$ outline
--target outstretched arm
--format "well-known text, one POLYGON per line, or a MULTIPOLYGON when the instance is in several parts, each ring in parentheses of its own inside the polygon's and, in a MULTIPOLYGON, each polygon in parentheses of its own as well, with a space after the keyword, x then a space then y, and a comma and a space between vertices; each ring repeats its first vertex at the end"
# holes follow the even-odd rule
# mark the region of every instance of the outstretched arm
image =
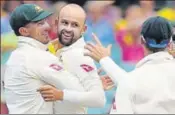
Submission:
POLYGON ((106 72, 116 85, 117 85, 120 80, 124 77, 127 77, 128 75, 128 73, 117 65, 113 60, 109 57, 111 53, 111 48, 112 46, 110 45, 109 44, 107 48, 104 47, 98 38, 95 34, 92 34, 93 38, 96 43, 97 44, 93 44, 89 43, 84 47, 90 52, 86 52, 85 54, 86 56, 90 56, 92 58, 96 61, 100 63, 105 72, 106 72))

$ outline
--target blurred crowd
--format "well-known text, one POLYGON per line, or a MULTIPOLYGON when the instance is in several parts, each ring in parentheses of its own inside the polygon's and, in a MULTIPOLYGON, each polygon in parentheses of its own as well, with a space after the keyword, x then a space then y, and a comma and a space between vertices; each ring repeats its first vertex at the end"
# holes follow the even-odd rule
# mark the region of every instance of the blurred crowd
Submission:
MULTIPOLYGON (((111 56, 119 66, 123 68, 127 71, 131 71, 134 67, 137 62, 144 57, 144 52, 143 48, 139 42, 140 31, 142 23, 149 17, 158 15, 167 18, 171 22, 175 23, 175 1, 167 1, 161 9, 155 11, 155 1, 146 1, 140 0, 137 4, 133 4, 129 5, 126 9, 123 9, 119 6, 114 5, 114 1, 88 1, 82 6, 85 10, 87 14, 87 21, 86 19, 87 30, 84 34, 85 41, 89 41, 93 40, 91 35, 93 31, 96 34, 104 45, 112 44, 112 54, 111 56)), ((10 27, 9 20, 10 13, 18 6, 21 4, 30 3, 38 4, 40 6, 45 9, 55 12, 54 14, 47 19, 52 29, 50 31, 50 39, 53 40, 57 38, 57 31, 54 25, 55 24, 55 20, 61 8, 69 3, 65 1, 59 1, 54 3, 47 1, 28 1, 22 0, 18 1, 12 0, 14 1, 1 1, 1 82, 3 79, 3 73, 5 66, 5 64, 9 57, 11 52, 16 47, 17 43, 17 38, 10 27)), ((112 105, 113 98, 115 93, 115 88, 108 91, 106 91, 107 103, 104 108, 89 108, 89 113, 99 114, 103 114, 108 113, 112 105)), ((1 113, 6 113, 8 112, 5 105, 5 101, 3 95, 3 88, 1 84, 1 113)), ((96 67, 99 67, 98 63, 96 67)))

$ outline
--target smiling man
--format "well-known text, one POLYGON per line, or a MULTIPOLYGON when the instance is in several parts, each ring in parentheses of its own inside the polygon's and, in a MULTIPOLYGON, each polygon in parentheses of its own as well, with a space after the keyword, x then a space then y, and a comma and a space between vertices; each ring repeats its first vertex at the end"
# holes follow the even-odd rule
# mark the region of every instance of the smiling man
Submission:
MULTIPOLYGON (((84 10, 78 5, 74 4, 68 4, 62 8, 59 14, 57 22, 58 34, 58 41, 55 41, 55 47, 56 55, 58 58, 62 63, 66 69, 68 71, 76 76, 79 80, 81 85, 87 93, 81 98, 75 98, 73 102, 77 102, 77 104, 69 104, 65 102, 60 103, 56 101, 55 108, 55 113, 87 113, 87 107, 103 107, 105 103, 105 97, 101 79, 97 72, 97 70, 93 60, 89 57, 88 56, 84 56, 84 48, 85 42, 83 36, 84 31, 85 33, 86 27, 85 22, 86 18, 86 14, 84 10), (62 48, 61 49, 57 49, 59 44, 60 43, 62 48)), ((49 89, 45 89, 41 87, 46 92, 54 92, 52 93, 48 93, 40 94, 45 95, 52 95, 55 97, 54 100, 60 100, 56 98, 59 94, 54 87, 53 87, 49 89)), ((110 86, 113 84, 111 80, 108 80, 108 85, 106 86, 110 86)), ((73 95, 69 95, 70 97, 73 95)), ((108 79, 107 76, 106 79, 108 79)))
MULTIPOLYGON (((92 96, 91 92, 85 91, 83 87, 80 83, 80 79, 66 70, 62 63, 57 57, 46 51, 49 40, 49 35, 48 35, 50 28, 49 24, 47 22, 46 18, 52 14, 44 10, 40 7, 34 4, 22 4, 13 11, 10 18, 10 24, 18 38, 18 45, 16 49, 12 53, 7 63, 4 80, 5 93, 5 97, 8 109, 10 114, 51 114, 55 113, 55 108, 58 112, 65 113, 74 113, 76 112, 71 110, 72 108, 77 110, 76 113, 84 113, 83 105, 88 104, 93 107, 103 107, 105 101, 105 97, 100 82, 94 91, 97 97, 98 95, 98 100, 86 100, 87 98, 91 99, 90 96, 92 96), (60 107, 59 105, 58 109, 53 107, 55 107, 53 102, 45 102, 48 101, 52 101, 56 98, 51 95, 42 95, 39 93, 48 93, 38 88, 48 84, 60 89, 57 93, 56 97, 59 101, 60 107), (64 105, 68 109, 61 109, 64 105), (96 92, 97 89, 101 89, 96 92), (95 101, 95 104, 92 103, 95 101), (49 96, 49 98, 46 97, 49 96)), ((44 86, 47 90, 50 87, 44 86)), ((90 77, 86 79, 91 79, 90 77)))

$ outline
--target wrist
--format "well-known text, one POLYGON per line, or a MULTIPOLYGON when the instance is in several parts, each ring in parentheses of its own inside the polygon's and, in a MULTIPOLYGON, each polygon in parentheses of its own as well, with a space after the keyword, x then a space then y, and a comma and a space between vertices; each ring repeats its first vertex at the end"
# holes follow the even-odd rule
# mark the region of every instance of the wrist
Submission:
POLYGON ((99 64, 101 60, 109 56, 103 55, 102 55, 98 57, 97 56, 95 60, 96 60, 99 64))
POLYGON ((102 63, 103 63, 104 60, 108 60, 109 56, 104 56, 100 59, 99 60, 100 65, 102 63))
POLYGON ((61 90, 57 90, 57 94, 56 97, 57 95, 56 99, 62 101, 63 100, 64 92, 61 90))

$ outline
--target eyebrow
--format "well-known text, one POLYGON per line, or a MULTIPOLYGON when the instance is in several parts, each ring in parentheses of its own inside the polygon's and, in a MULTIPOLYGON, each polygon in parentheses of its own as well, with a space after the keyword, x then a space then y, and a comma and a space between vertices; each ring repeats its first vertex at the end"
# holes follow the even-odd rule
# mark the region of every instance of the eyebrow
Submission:
POLYGON ((67 21, 69 20, 63 19, 60 20, 63 21, 67 21))
MULTIPOLYGON (((64 21, 70 22, 69 20, 65 19, 61 19, 61 22, 64 21)), ((72 22, 70 23, 75 23, 79 25, 81 25, 79 23, 75 21, 70 21, 72 22)))

